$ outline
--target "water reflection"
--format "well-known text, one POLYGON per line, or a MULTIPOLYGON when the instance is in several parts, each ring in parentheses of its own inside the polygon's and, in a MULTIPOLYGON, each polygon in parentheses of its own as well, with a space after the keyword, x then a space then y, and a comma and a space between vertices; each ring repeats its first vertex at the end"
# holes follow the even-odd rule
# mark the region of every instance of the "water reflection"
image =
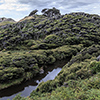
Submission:
POLYGON ((14 98, 17 94, 21 93, 21 96, 25 96, 23 97, 29 96, 32 91, 35 90, 39 83, 43 81, 46 82, 48 80, 53 80, 61 70, 62 68, 61 67, 66 64, 67 61, 60 61, 54 64, 55 65, 47 66, 49 67, 45 69, 45 73, 42 74, 37 77, 36 77, 33 79, 29 81, 25 82, 21 83, 23 84, 13 86, 7 89, 5 89, 1 91, 0 92, 0 97, 2 97, 0 100, 5 100, 9 99, 12 100, 12 98, 14 98))

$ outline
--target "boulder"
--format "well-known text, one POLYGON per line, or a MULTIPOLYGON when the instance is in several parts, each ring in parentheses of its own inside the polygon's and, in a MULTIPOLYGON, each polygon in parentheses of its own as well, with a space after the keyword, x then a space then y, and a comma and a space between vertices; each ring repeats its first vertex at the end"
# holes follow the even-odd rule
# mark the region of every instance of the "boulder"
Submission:
POLYGON ((100 54, 97 58, 97 61, 100 61, 100 54))

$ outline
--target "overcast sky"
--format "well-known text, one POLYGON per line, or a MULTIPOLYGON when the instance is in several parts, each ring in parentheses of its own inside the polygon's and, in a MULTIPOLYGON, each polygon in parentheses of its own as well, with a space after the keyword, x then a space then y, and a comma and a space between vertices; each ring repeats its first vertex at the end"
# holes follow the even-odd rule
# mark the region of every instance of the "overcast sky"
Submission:
POLYGON ((38 12, 40 15, 41 10, 45 8, 50 8, 55 7, 60 10, 61 13, 64 14, 74 12, 84 12, 92 14, 99 14, 100 16, 100 0, 0 0, 0 17, 4 17, 11 18, 15 19, 17 21, 28 15, 29 15, 30 12, 35 9, 37 9, 40 11, 38 12))

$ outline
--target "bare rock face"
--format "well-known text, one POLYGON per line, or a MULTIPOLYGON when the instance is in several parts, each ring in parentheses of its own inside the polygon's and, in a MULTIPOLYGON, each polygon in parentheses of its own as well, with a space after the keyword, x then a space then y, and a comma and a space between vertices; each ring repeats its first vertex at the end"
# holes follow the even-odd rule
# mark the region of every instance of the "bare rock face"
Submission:
POLYGON ((0 17, 0 22, 4 22, 8 21, 11 22, 15 22, 12 18, 8 18, 2 17, 1 19, 0 17))

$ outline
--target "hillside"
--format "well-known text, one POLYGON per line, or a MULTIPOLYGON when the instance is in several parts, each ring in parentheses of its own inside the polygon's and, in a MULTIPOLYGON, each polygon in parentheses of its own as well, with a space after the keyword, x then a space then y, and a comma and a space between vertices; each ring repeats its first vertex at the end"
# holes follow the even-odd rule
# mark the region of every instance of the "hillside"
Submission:
MULTIPOLYGON (((48 11, 52 11, 52 9, 46 11, 45 11, 43 15, 38 15, 34 13, 33 12, 31 16, 28 16, 16 23, 4 25, 0 26, 0 90, 4 89, 16 84, 20 84, 22 82, 30 79, 37 76, 37 75, 41 73, 41 68, 43 71, 46 67, 46 66, 54 63, 59 60, 68 59, 70 58, 70 61, 63 67, 61 71, 58 75, 54 80, 40 83, 36 90, 32 92, 30 96, 26 98, 18 96, 15 97, 14 100, 49 100, 95 100, 93 99, 98 100, 100 99, 99 93, 100 95, 100 78, 100 61, 99 63, 100 57, 100 17, 99 15, 83 13, 84 12, 78 12, 62 15, 60 13, 57 9, 51 16, 48 12, 47 14, 48 11)), ((54 8, 53 8, 54 11, 56 9, 54 8)))
POLYGON ((16 22, 11 18, 7 18, 3 17, 4 18, 0 18, 0 26, 8 24, 12 24, 16 22))

